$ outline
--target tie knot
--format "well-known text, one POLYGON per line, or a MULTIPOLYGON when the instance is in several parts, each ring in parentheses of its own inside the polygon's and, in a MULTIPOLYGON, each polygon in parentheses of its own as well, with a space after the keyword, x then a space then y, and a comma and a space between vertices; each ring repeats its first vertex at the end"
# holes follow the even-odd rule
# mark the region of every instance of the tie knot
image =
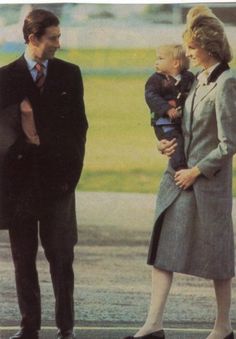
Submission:
POLYGON ((36 63, 35 68, 37 71, 37 72, 41 72, 40 73, 44 71, 44 65, 40 63, 36 63))
POLYGON ((43 90, 45 80, 46 76, 44 70, 45 66, 39 63, 38 62, 35 66, 35 68, 37 72, 35 80, 36 87, 37 86, 40 90, 41 93, 43 90))

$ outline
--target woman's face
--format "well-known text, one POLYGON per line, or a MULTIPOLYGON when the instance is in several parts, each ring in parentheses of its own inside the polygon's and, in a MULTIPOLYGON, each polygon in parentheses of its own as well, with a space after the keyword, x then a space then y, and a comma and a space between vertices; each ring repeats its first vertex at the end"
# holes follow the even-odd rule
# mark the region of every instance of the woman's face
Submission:
POLYGON ((212 58, 206 50, 202 48, 197 44, 193 42, 191 42, 187 44, 186 49, 186 56, 190 59, 193 66, 202 66, 203 68, 207 68, 211 66, 212 64, 212 58))

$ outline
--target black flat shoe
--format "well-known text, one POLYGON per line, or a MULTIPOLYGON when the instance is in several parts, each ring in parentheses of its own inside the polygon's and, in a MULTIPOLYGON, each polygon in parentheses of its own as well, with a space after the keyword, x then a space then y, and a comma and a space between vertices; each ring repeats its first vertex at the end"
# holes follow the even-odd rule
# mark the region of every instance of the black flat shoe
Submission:
POLYGON ((73 331, 74 330, 61 331, 59 330, 57 334, 57 337, 55 338, 60 339, 76 339, 76 337, 73 331))
MULTIPOLYGON (((122 339, 165 339, 165 335, 164 330, 160 330, 140 337, 128 336, 122 339)), ((226 338, 224 339, 232 339, 230 338, 232 337, 226 338)), ((233 336, 232 338, 233 339, 233 336)))
POLYGON ((224 338, 225 339, 234 339, 234 332, 231 332, 229 335, 224 338))

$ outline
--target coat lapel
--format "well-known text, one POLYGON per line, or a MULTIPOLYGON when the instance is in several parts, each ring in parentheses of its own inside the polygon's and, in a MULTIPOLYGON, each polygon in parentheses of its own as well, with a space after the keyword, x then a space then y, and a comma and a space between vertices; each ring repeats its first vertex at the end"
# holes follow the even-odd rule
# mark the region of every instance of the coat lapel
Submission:
POLYGON ((195 80, 189 93, 185 103, 184 116, 184 122, 186 130, 189 132, 191 127, 191 112, 193 111, 194 97, 195 99, 196 89, 197 81, 195 80))
POLYGON ((211 92, 216 85, 216 82, 212 82, 207 85, 200 85, 196 87, 195 92, 196 90, 195 97, 192 109, 193 111, 194 112, 196 108, 199 104, 199 103, 203 101, 206 96, 211 92))
POLYGON ((206 85, 201 85, 198 87, 197 81, 193 84, 192 88, 186 101, 186 114, 184 120, 185 118, 185 123, 186 129, 189 133, 189 136, 188 141, 186 145, 186 158, 188 158, 189 151, 192 139, 192 126, 193 122, 194 112, 198 106, 210 93, 217 85, 217 80, 220 75, 225 71, 229 69, 229 67, 227 63, 222 62, 218 65, 210 75, 209 77, 206 85))
POLYGON ((54 89, 58 88, 59 84, 58 72, 60 72, 60 69, 58 69, 56 60, 58 60, 55 57, 54 59, 50 59, 48 62, 47 74, 46 79, 44 85, 44 89, 42 93, 42 96, 44 97, 50 96, 51 91, 54 89))
POLYGON ((12 73, 12 80, 20 91, 22 91, 23 98, 28 97, 32 102, 38 97, 39 93, 38 89, 36 86, 28 69, 26 61, 23 55, 14 63, 12 70, 11 75, 12 73))

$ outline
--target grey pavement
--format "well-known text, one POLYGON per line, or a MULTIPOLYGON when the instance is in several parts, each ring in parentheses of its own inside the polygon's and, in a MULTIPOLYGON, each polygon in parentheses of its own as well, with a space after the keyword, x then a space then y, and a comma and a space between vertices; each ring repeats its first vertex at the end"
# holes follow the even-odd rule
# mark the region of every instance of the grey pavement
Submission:
MULTIPOLYGON (((79 339, 121 339, 128 334, 132 334, 138 328, 128 328, 130 329, 118 328, 113 327, 105 328, 100 327, 100 328, 95 327, 93 328, 80 328, 76 329, 76 338, 79 339)), ((204 339, 209 333, 209 331, 205 330, 188 329, 188 330, 172 328, 167 328, 169 329, 165 329, 166 338, 171 339, 204 339)), ((46 339, 50 339, 55 338, 56 329, 43 329, 41 332, 40 338, 46 339)), ((6 339, 15 332, 13 331, 5 330, 0 333, 0 339, 6 339)))
MULTIPOLYGON (((150 298, 150 268, 146 263, 147 248, 153 222, 155 203, 155 195, 151 194, 81 192, 77 193, 77 212, 79 224, 79 244, 75 249, 75 312, 77 332, 77 337, 83 339, 117 339, 135 332, 145 319, 150 298)), ((164 325, 166 329, 167 338, 176 339, 182 338, 197 339, 205 339, 213 324, 215 312, 215 299, 211 281, 203 279, 180 274, 176 274, 166 309, 164 325)), ((16 330, 12 326, 18 326, 19 314, 16 304, 16 298, 14 282, 14 273, 10 255, 8 233, 2 230, 0 240, 0 339, 5 339, 16 330)), ((55 338, 55 330, 50 327, 55 326, 54 317, 53 293, 47 264, 41 246, 38 255, 38 268, 41 288, 42 302, 42 324, 41 339, 55 338)), ((232 311, 231 315, 234 328, 236 329, 236 283, 234 279, 233 287, 232 311)), ((234 201, 233 218, 236 222, 236 202, 234 201)))

